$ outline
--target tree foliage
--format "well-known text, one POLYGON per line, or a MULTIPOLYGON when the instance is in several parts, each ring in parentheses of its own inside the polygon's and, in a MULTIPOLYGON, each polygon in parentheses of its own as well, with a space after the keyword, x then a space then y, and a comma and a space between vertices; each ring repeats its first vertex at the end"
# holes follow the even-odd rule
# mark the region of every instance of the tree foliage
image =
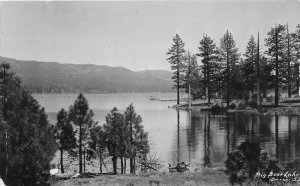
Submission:
POLYGON ((54 156, 57 146, 54 135, 54 128, 49 124, 45 111, 31 95, 31 94, 21 88, 20 83, 20 79, 15 76, 10 70, 10 65, 3 63, 5 64, 1 64, 1 95, 2 115, 1 128, 4 127, 5 129, 1 134, 1 138, 5 140, 0 140, 1 150, 0 158, 1 160, 1 170, 0 175, 4 180, 7 185, 43 185, 48 184, 50 166, 50 162, 54 156))
POLYGON ((236 67, 239 61, 240 54, 238 52, 238 48, 236 48, 236 46, 235 42, 231 33, 227 30, 223 37, 222 37, 220 41, 220 45, 218 49, 219 58, 222 63, 222 70, 224 86, 225 85, 227 86, 222 90, 226 90, 226 93, 227 107, 229 107, 229 102, 233 95, 233 89, 231 89, 231 88, 233 84, 232 80, 238 79, 234 75, 238 74, 236 73, 231 73, 233 72, 237 72, 236 67))
POLYGON ((178 89, 177 90, 177 104, 179 104, 179 89, 182 88, 183 83, 182 81, 183 75, 182 73, 184 69, 183 63, 185 50, 184 47, 185 44, 178 34, 176 34, 173 38, 173 43, 170 49, 168 50, 167 55, 171 56, 167 58, 167 59, 171 65, 171 69, 173 72, 172 81, 173 79, 174 84, 174 88, 178 89))
POLYGON ((93 111, 89 109, 89 107, 87 99, 80 93, 72 106, 70 107, 69 114, 70 121, 77 127, 76 132, 78 136, 78 141, 77 139, 78 144, 79 156, 79 173, 82 173, 83 169, 82 164, 83 166, 82 157, 84 154, 88 144, 89 136, 90 129, 96 124, 93 120, 94 115, 93 111))
POLYGON ((74 131, 72 126, 69 120, 68 113, 63 109, 62 109, 58 112, 57 116, 57 120, 55 134, 56 132, 56 137, 58 140, 60 147, 59 146, 61 153, 61 158, 60 162, 61 166, 61 172, 64 173, 63 156, 63 152, 64 150, 69 151, 76 147, 76 140, 74 131))
POLYGON ((208 103, 210 103, 210 100, 213 93, 217 92, 218 79, 221 77, 219 76, 220 70, 220 65, 218 61, 217 50, 216 45, 211 37, 205 35, 201 41, 200 40, 200 44, 199 48, 198 46, 199 52, 197 55, 203 60, 201 60, 202 64, 200 68, 203 75, 203 84, 207 93, 208 103))

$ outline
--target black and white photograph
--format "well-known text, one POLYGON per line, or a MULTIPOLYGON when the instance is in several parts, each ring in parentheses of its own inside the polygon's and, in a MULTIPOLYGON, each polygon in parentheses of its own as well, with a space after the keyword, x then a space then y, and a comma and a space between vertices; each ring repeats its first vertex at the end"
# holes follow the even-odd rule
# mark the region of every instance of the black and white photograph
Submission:
POLYGON ((291 186, 300 184, 300 0, 214 0, 94 1, 42 1, 0 1, 0 186, 204 186, 269 186, 274 185, 291 186))

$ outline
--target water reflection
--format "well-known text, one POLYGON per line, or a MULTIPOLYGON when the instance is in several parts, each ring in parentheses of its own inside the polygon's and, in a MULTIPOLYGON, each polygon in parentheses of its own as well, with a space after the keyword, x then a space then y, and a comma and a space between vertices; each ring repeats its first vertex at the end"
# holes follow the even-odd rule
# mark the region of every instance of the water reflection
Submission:
POLYGON ((173 164, 181 161, 190 162, 192 166, 197 168, 224 165, 224 162, 227 158, 228 153, 233 151, 243 142, 254 142, 259 144, 262 150, 267 152, 270 157, 277 161, 282 162, 298 159, 300 159, 300 118, 297 116, 283 116, 276 114, 272 116, 267 116, 249 115, 241 113, 228 114, 224 115, 213 115, 208 112, 201 112, 200 110, 184 111, 177 110, 177 123, 176 140, 176 148, 173 148, 171 155, 171 159, 173 164))

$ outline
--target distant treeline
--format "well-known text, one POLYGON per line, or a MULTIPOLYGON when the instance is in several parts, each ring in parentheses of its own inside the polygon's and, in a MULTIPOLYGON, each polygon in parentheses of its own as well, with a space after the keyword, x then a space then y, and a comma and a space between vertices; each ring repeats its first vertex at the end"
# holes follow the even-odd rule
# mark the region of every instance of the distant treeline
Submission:
POLYGON ((159 70, 131 71, 123 67, 111 67, 102 65, 80 64, 62 64, 54 62, 48 62, 26 61, 12 59, 8 58, 0 57, 0 62, 4 61, 10 64, 13 71, 22 78, 23 86, 35 93, 75 93, 79 92, 88 93, 112 93, 119 92, 117 93, 130 92, 173 92, 170 78, 172 74, 169 71, 159 70))

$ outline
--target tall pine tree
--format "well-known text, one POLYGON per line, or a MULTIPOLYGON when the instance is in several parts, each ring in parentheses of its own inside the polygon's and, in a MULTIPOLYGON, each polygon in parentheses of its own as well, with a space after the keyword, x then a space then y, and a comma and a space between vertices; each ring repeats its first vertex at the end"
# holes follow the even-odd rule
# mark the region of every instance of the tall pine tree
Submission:
POLYGON ((245 59, 242 65, 242 73, 244 77, 246 85, 248 91, 254 92, 254 87, 256 78, 256 74, 257 70, 256 69, 257 51, 257 45, 255 41, 255 39, 252 34, 251 36, 246 47, 246 50, 244 54, 245 58, 245 59))
POLYGON ((76 147, 76 141, 75 134, 73 128, 73 127, 69 121, 68 114, 64 109, 62 109, 58 112, 57 116, 56 131, 55 129, 56 135, 56 137, 58 140, 60 147, 59 146, 60 152, 60 159, 61 173, 64 173, 63 154, 64 150, 69 151, 76 147))
POLYGON ((87 140, 89 136, 90 129, 96 124, 93 120, 94 115, 93 111, 89 109, 88 101, 87 100, 83 95, 84 94, 80 93, 74 103, 70 108, 69 115, 70 120, 76 127, 77 125, 78 142, 79 156, 79 173, 83 173, 83 163, 82 159, 85 152, 85 145, 88 141, 87 140))
POLYGON ((299 94, 299 88, 300 84, 299 77, 299 73, 300 55, 300 24, 298 24, 294 33, 291 33, 292 47, 292 58, 294 62, 294 67, 293 80, 296 87, 296 90, 298 96, 299 94))
POLYGON ((217 75, 219 71, 219 66, 220 66, 217 61, 217 50, 216 45, 211 37, 210 37, 206 35, 202 37, 204 38, 199 42, 200 46, 198 47, 199 51, 197 55, 201 57, 202 58, 201 62, 202 62, 201 68, 202 72, 204 75, 204 84, 205 88, 207 91, 207 99, 209 104, 210 102, 214 86, 213 86, 215 81, 216 83, 217 79, 217 75))
POLYGON ((125 125, 127 126, 128 130, 128 136, 129 146, 128 148, 130 160, 130 173, 135 173, 136 158, 140 155, 144 155, 148 153, 149 152, 148 135, 144 130, 142 124, 141 126, 142 120, 141 116, 136 113, 133 104, 130 104, 126 109, 124 113, 125 125))
POLYGON ((286 64, 284 60, 285 58, 285 52, 286 46, 285 35, 286 27, 283 25, 276 25, 275 27, 271 28, 271 29, 267 34, 268 37, 265 39, 266 43, 266 45, 268 48, 266 52, 270 57, 270 61, 272 68, 275 72, 275 81, 272 83, 275 87, 275 107, 277 107, 279 102, 279 88, 283 86, 286 82, 286 64))
POLYGON ((229 106, 229 102, 231 98, 230 88, 231 84, 230 81, 234 80, 232 75, 233 75, 235 71, 236 63, 237 65, 240 54, 238 52, 238 48, 236 48, 236 46, 235 42, 231 33, 227 30, 223 37, 221 38, 220 43, 219 51, 219 56, 224 65, 223 66, 224 81, 226 85, 226 95, 227 109, 229 106))
POLYGON ((1 138, 5 140, 0 140, 1 150, 0 156, 1 164, 0 178, 3 178, 7 185, 45 185, 49 184, 50 168, 50 162, 54 157, 57 147, 54 134, 54 128, 49 124, 45 111, 31 95, 20 86, 20 79, 13 74, 10 70, 10 66, 6 63, 1 64, 1 81, 0 81, 2 113, 0 127, 6 129, 1 131, 1 138))
POLYGON ((124 115, 120 113, 116 107, 114 107, 106 117, 106 122, 103 126, 106 137, 106 141, 107 147, 109 153, 112 158, 113 166, 113 173, 117 175, 117 159, 120 155, 120 148, 121 150, 123 143, 122 145, 121 137, 123 130, 122 131, 124 124, 124 115))
POLYGON ((183 63, 183 59, 185 51, 184 46, 185 45, 183 41, 177 33, 174 38, 173 36, 173 43, 170 49, 168 50, 167 55, 171 56, 168 58, 167 59, 171 65, 171 70, 173 70, 173 74, 172 79, 174 83, 174 88, 178 89, 177 90, 177 104, 181 103, 180 102, 180 88, 182 88, 182 73, 184 69, 183 63))

